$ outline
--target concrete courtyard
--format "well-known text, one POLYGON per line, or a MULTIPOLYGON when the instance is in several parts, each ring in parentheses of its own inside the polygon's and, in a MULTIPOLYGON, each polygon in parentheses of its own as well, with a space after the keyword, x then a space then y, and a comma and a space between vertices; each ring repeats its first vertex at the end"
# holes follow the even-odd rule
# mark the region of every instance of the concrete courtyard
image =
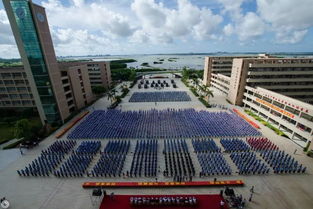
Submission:
MULTIPOLYGON (((18 150, 12 150, 9 152, 0 151, 0 197, 4 196, 11 202, 11 208, 20 209, 79 209, 98 208, 99 205, 92 206, 91 201, 91 190, 81 188, 81 184, 86 181, 154 181, 154 178, 122 178, 117 177, 111 178, 57 178, 53 176, 47 177, 18 177, 16 170, 23 168, 40 155, 42 149, 44 149, 56 140, 55 136, 51 135, 37 146, 33 149, 27 151, 24 155, 20 155, 18 150)), ((233 173, 231 176, 215 176, 219 180, 232 180, 239 179, 244 181, 245 186, 234 188, 236 193, 242 194, 245 199, 249 198, 249 191, 251 186, 255 186, 255 194, 251 202, 246 203, 246 208, 265 209, 309 209, 313 208, 313 166, 312 159, 304 155, 300 147, 288 139, 277 135, 271 130, 249 117, 260 125, 262 134, 274 143, 279 146, 280 150, 284 150, 308 168, 306 174, 275 174, 271 171, 269 175, 239 175, 233 171, 237 171, 228 154, 224 154, 227 161, 232 167, 233 173), (293 154, 296 148, 298 153, 293 154)), ((157 90, 152 88, 146 89, 138 89, 137 84, 133 87, 117 108, 123 110, 143 110, 172 108, 176 109, 185 108, 195 108, 196 110, 219 111, 225 111, 218 108, 205 108, 183 83, 179 79, 175 79, 178 88, 166 87, 161 90, 157 90), (128 100, 134 92, 140 92, 142 91, 186 91, 191 98, 191 102, 158 102, 156 106, 155 103, 129 103, 128 100)), ((189 188, 143 188, 125 189, 121 188, 107 189, 107 193, 124 194, 212 194, 218 193, 223 188, 219 187, 212 187, 208 188, 204 187, 196 188, 191 187, 189 188)), ((225 96, 217 90, 213 88, 215 97, 211 99, 211 103, 233 107, 225 101, 225 96)), ((98 109, 106 109, 110 103, 107 98, 101 98, 88 110, 92 111, 98 109)), ((163 140, 161 139, 158 146, 158 166, 164 171, 164 158, 162 154, 163 146, 163 140)), ((131 147, 125 163, 124 170, 128 170, 131 164, 132 156, 135 146, 136 140, 131 140, 131 147)), ((192 147, 190 140, 186 140, 190 152, 198 175, 199 173, 200 166, 192 147)), ((158 175, 158 181, 172 181, 172 178, 164 178, 161 171, 158 175)), ((89 172, 100 157, 99 153, 92 162, 88 169, 89 172)), ((214 177, 205 177, 201 178, 197 175, 193 180, 213 180, 214 177)), ((109 140, 102 140, 102 151, 109 140)), ((216 139, 217 146, 222 147, 218 139, 216 139)), ((61 138, 66 141, 67 134, 61 138)), ((236 108, 243 112, 243 108, 237 107, 236 108)), ((171 78, 167 79, 169 83, 171 78)))

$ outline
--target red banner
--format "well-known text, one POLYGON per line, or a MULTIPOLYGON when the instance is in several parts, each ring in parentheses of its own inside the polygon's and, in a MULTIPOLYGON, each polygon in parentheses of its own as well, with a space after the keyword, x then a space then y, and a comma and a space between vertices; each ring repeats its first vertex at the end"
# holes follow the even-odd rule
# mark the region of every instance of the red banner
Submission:
POLYGON ((228 180, 226 181, 202 181, 182 182, 84 182, 82 185, 83 188, 108 187, 174 187, 195 186, 195 187, 202 186, 243 186, 244 182, 241 180, 228 180))
POLYGON ((260 129, 260 127, 254 122, 248 118, 236 109, 233 109, 233 111, 237 113, 237 114, 248 122, 253 126, 258 129, 260 129))
POLYGON ((88 114, 89 114, 89 111, 84 112, 83 114, 73 121, 66 127, 62 130, 56 134, 56 137, 57 139, 61 137, 69 130, 78 122, 82 119, 88 114))

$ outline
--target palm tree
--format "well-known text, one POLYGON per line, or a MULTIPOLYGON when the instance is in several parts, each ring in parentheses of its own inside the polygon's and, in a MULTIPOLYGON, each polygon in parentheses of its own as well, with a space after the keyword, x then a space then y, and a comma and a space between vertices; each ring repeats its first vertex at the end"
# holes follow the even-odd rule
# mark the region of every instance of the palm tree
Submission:
POLYGON ((203 85, 204 96, 208 97, 207 98, 207 102, 209 103, 209 99, 210 97, 214 97, 213 90, 211 90, 209 85, 205 85, 204 87, 203 85))
POLYGON ((205 87, 201 85, 197 86, 199 87, 199 89, 201 96, 204 96, 205 87))
POLYGON ((127 84, 123 84, 120 88, 123 94, 124 93, 128 91, 128 87, 127 84))
POLYGON ((194 86, 196 87, 197 90, 198 88, 198 82, 199 84, 198 78, 192 78, 194 86))
POLYGON ((114 99, 115 99, 116 94, 117 90, 116 92, 115 88, 112 88, 112 90, 111 88, 109 92, 108 90, 107 97, 108 95, 108 100, 111 100, 111 104, 112 104, 114 99))

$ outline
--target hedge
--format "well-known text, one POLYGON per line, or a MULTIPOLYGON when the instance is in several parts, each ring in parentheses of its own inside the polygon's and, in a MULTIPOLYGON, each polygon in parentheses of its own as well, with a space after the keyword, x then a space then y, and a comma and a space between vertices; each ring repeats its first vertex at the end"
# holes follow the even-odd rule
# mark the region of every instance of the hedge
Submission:
POLYGON ((208 108, 210 108, 211 107, 209 103, 201 97, 200 96, 199 101, 208 108))
POLYGON ((277 135, 284 136, 289 137, 283 133, 285 132, 283 132, 269 123, 265 121, 261 118, 252 112, 252 111, 245 109, 244 111, 251 116, 260 122, 264 125, 273 130, 277 135))

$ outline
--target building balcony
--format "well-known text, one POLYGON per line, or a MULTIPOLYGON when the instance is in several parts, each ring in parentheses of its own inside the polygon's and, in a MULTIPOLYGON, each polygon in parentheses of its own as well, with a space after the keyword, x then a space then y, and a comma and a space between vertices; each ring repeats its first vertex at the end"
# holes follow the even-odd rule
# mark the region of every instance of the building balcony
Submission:
MULTIPOLYGON (((280 108, 274 105, 275 108, 278 108, 284 110, 289 114, 292 114, 293 116, 293 118, 292 118, 285 114, 282 114, 285 116, 302 124, 309 127, 313 127, 313 122, 311 122, 303 118, 302 118, 298 115, 291 113, 290 113, 283 108, 280 108)), ((251 106, 250 103, 259 108, 263 111, 266 111, 267 113, 266 115, 271 113, 268 112, 271 111, 275 111, 280 112, 268 106, 263 104, 265 106, 269 108, 269 111, 268 111, 263 108, 260 106, 258 106, 251 101, 256 101, 256 99, 260 99, 248 93, 244 93, 244 96, 252 100, 250 101, 249 101, 246 99, 243 100, 243 102, 245 101, 249 102, 249 106, 251 106)), ((263 112, 262 112, 262 113, 266 114, 263 112)), ((282 120, 286 121, 283 119, 282 119, 282 120)), ((277 117, 276 115, 275 117, 277 117)), ((313 98, 312 99, 313 101, 313 98)))
POLYGON ((66 95, 70 93, 72 93, 71 89, 64 92, 65 96, 66 95))
POLYGON ((66 75, 67 76, 63 76, 62 75, 61 80, 69 79, 70 78, 66 75))
POLYGON ((302 62, 296 63, 286 63, 280 62, 282 63, 277 62, 273 63, 270 63, 270 59, 269 62, 257 63, 250 63, 249 66, 251 68, 267 68, 284 67, 286 68, 291 67, 295 68, 300 67, 313 67, 313 63, 300 63, 302 62))
POLYGON ((249 83, 254 83, 269 82, 273 82, 277 83, 282 82, 312 82, 312 78, 259 78, 255 79, 251 78, 246 79, 246 82, 249 83))
POLYGON ((259 87, 271 90, 280 89, 308 89, 313 88, 313 85, 258 85, 259 87))
POLYGON ((313 71, 288 71, 286 68, 286 71, 256 71, 252 70, 248 72, 248 75, 313 75, 313 71))
POLYGON ((299 92, 292 91, 288 92, 281 92, 279 93, 287 96, 302 95, 312 95, 313 97, 313 92, 311 91, 301 91, 299 92))

